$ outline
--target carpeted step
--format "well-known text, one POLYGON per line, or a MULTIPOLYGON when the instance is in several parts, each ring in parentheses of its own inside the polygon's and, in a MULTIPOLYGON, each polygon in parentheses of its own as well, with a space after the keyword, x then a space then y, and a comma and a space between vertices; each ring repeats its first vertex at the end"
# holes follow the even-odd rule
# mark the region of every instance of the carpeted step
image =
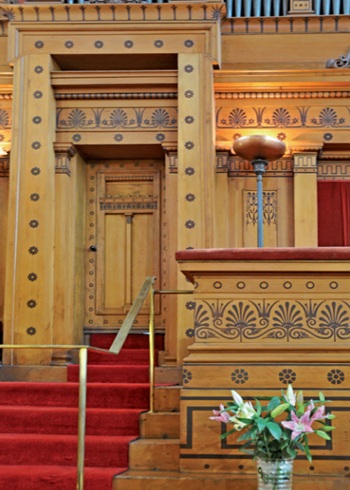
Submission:
MULTIPOLYGON (((137 348, 145 349, 149 349, 149 335, 144 333, 138 334, 129 334, 125 341, 123 345, 123 349, 139 349, 137 348)), ((93 346, 102 348, 109 349, 111 345, 114 341, 116 337, 116 334, 90 334, 90 345, 93 346)), ((155 334, 154 345, 155 349, 160 350, 164 349, 164 334, 155 334)))
MULTIPOLYGON (((22 433, 27 434, 33 433, 40 434, 67 434, 76 435, 78 430, 78 409, 66 407, 42 407, 20 406, 0 406, 0 433, 6 433, 10 432, 14 434, 22 433)), ((86 435, 121 435, 136 436, 139 432, 139 418, 141 413, 147 411, 147 408, 141 409, 127 409, 127 414, 124 409, 109 409, 89 408, 86 413, 86 435)))
MULTIPOLYGON (((87 382, 97 382, 101 383, 105 382, 112 383, 130 383, 134 382, 141 383, 149 383, 149 369, 148 365, 144 365, 111 365, 107 366, 103 365, 88 365, 87 376, 87 382)), ((79 365, 72 365, 67 366, 67 381, 72 382, 79 382, 79 365)))
MULTIPOLYGON (((77 436, 70 435, 66 435, 20 434, 0 434, 0 465, 22 464, 25 465, 51 465, 76 466, 77 462, 77 436)), ((96 467, 100 466, 111 467, 124 467, 128 465, 128 445, 136 436, 96 436, 88 435, 85 440, 85 465, 96 467)))
MULTIPOLYGON (((79 383, 54 383, 32 382, 0 382, 0 405, 6 406, 11 405, 39 406, 78 407, 78 397, 79 383)), ((88 383, 87 390, 87 406, 91 408, 136 408, 149 406, 149 384, 141 383, 88 383)))
MULTIPOLYGON (((0 490, 76 490, 76 475, 79 387, 79 366, 71 364, 68 368, 68 383, 36 382, 0 382, 0 476, 0 490)), ((135 334, 129 337, 119 356, 90 350, 88 357, 87 416, 85 459, 85 490, 112 490, 113 476, 126 470, 128 465, 128 450, 130 441, 137 439, 139 432, 139 417, 141 412, 149 410, 149 367, 148 335, 135 334)), ((92 345, 108 349, 116 336, 102 334, 91 336, 92 345)), ((156 337, 156 349, 163 349, 163 335, 156 337)))
MULTIPOLYGON (((77 468, 70 466, 44 465, 46 466, 20 465, 6 465, 0 466, 0 489, 5 490, 76 490, 77 468)), ((85 478, 84 483, 84 490, 112 490, 112 480, 114 475, 124 472, 127 468, 90 467, 86 467, 84 471, 85 478)))
POLYGON ((118 355, 110 353, 104 353, 96 351, 90 350, 88 353, 88 364, 113 365, 139 365, 141 364, 149 366, 149 349, 122 349, 118 355))

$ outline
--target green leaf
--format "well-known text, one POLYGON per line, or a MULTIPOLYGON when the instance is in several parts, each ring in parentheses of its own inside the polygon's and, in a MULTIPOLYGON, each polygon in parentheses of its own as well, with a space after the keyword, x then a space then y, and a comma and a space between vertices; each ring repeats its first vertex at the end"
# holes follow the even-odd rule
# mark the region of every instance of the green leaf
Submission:
POLYGON ((268 420, 260 417, 256 419, 256 423, 258 427, 259 432, 262 432, 265 428, 267 424, 268 420))
POLYGON ((251 424, 255 421, 253 419, 240 417, 236 417, 236 420, 245 424, 246 425, 253 425, 251 424))
POLYGON ((278 397, 273 397, 269 403, 266 410, 271 411, 277 407, 280 403, 280 398, 278 397))
POLYGON ((295 450, 290 447, 286 447, 288 448, 286 449, 289 456, 294 459, 296 457, 297 453, 295 450))
POLYGON ((279 441, 281 437, 282 433, 282 429, 281 428, 277 423, 273 422, 270 422, 267 424, 267 428, 271 434, 275 439, 279 441))
POLYGON ((224 433, 219 436, 220 439, 224 439, 229 435, 237 431, 234 428, 224 433))
POLYGON ((323 402, 325 401, 325 397, 323 393, 321 392, 319 392, 319 399, 322 403, 323 402))
POLYGON ((251 439, 249 440, 241 446, 240 446, 239 450, 241 451, 245 450, 252 445, 253 441, 251 439))
POLYGON ((335 427, 334 426, 330 426, 322 424, 322 431, 329 432, 335 430, 335 427))
POLYGON ((326 432, 319 430, 315 430, 315 433, 320 437, 326 440, 331 440, 331 438, 326 432))
POLYGON ((238 439, 238 441, 242 441, 247 440, 251 438, 254 438, 256 434, 257 430, 257 428, 256 427, 252 427, 251 429, 241 435, 238 439))
POLYGON ((327 420, 328 418, 330 420, 335 418, 336 416, 333 414, 328 414, 327 416, 327 420))
POLYGON ((289 403, 285 403, 278 406, 271 411, 271 416, 274 418, 281 414, 289 408, 290 404, 289 403))
POLYGON ((255 397, 256 406, 255 408, 258 416, 260 416, 262 411, 262 408, 260 403, 258 399, 256 398, 255 397))
POLYGON ((305 443, 304 450, 307 458, 310 462, 312 461, 312 457, 310 452, 307 438, 305 438, 305 440, 304 445, 305 443))

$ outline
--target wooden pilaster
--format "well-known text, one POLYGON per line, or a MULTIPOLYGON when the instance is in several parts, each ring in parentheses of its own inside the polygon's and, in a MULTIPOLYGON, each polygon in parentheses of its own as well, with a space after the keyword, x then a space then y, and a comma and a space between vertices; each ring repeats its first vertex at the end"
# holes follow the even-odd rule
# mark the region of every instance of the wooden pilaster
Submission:
MULTIPOLYGON (((27 55, 17 59, 14 63, 13 129, 11 155, 11 169, 9 187, 9 202, 6 281, 4 316, 4 339, 5 343, 28 344, 46 344, 52 342, 54 285, 54 209, 55 189, 54 185, 55 161, 53 142, 55 131, 55 103, 50 80, 50 72, 52 68, 51 56, 45 54, 40 55, 27 55)), ((16 351, 7 354, 7 363, 36 364, 47 364, 50 360, 50 354, 46 349, 33 351, 16 351)))
MULTIPOLYGON (((210 56, 200 53, 179 54, 178 59, 178 204, 178 249, 210 247, 214 246, 214 209, 215 169, 216 165, 214 131, 213 75, 210 56)), ((178 339, 182 339, 178 348, 178 361, 183 358, 187 344, 193 341, 186 333, 191 321, 193 302, 187 297, 181 297, 178 302, 178 328, 183 330, 183 335, 178 333, 178 339), (183 341, 187 336, 188 342, 183 341)), ((178 289, 192 289, 179 274, 178 279, 178 289)))

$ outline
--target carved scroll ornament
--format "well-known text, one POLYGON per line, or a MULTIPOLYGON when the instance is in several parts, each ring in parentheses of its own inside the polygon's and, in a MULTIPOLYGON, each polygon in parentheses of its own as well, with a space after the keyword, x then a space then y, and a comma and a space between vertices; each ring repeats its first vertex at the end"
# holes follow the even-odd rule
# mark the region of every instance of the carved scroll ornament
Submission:
POLYGON ((341 55, 339 58, 335 59, 331 59, 326 62, 326 68, 350 68, 350 50, 349 53, 345 56, 341 55))

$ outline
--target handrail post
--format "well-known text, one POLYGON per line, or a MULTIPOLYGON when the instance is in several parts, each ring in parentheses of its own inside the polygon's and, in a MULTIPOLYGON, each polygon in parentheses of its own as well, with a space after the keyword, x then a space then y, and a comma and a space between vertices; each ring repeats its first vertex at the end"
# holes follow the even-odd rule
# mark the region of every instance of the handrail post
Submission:
POLYGON ((86 415, 86 404, 87 382, 87 355, 88 347, 79 349, 79 401, 78 424, 78 435, 77 470, 77 490, 84 490, 84 470, 85 448, 86 415))
POLYGON ((155 343, 154 320, 154 296, 155 292, 152 284, 150 291, 150 306, 149 329, 149 339, 150 361, 149 371, 150 379, 150 412, 153 413, 154 411, 154 383, 155 379, 154 375, 155 367, 154 369, 155 359, 155 343))

